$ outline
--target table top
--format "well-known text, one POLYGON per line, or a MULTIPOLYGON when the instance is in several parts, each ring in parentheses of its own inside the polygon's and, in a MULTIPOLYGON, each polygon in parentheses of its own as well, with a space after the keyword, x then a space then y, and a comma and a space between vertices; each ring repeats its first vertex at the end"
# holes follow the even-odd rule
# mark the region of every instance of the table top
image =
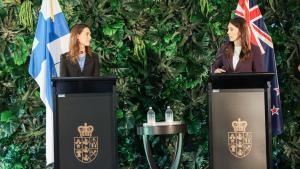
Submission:
POLYGON ((183 134, 187 132, 187 128, 185 124, 181 122, 175 122, 177 121, 169 123, 167 122, 157 122, 152 124, 144 123, 144 124, 137 127, 137 134, 140 135, 162 135, 173 134, 177 134, 181 133, 183 134))

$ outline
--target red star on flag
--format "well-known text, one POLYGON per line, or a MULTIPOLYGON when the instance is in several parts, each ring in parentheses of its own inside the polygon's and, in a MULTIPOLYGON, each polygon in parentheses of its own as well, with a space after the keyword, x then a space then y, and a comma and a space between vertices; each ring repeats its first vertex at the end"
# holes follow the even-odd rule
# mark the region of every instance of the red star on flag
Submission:
POLYGON ((279 88, 273 88, 275 89, 272 89, 276 91, 276 95, 279 96, 280 92, 279 88))
POLYGON ((272 115, 272 116, 275 115, 279 115, 279 108, 276 108, 273 104, 273 108, 271 109, 272 115))

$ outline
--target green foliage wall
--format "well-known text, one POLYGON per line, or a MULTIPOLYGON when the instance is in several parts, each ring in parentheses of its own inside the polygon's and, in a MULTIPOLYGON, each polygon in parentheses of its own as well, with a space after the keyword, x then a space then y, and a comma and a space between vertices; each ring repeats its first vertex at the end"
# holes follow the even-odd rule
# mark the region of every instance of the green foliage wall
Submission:
MULTIPOLYGON (((118 77, 117 88, 119 96, 119 104, 116 114, 118 122, 118 151, 120 168, 148 168, 141 139, 136 133, 136 125, 146 122, 146 115, 147 107, 152 106, 157 114, 157 120, 163 120, 163 113, 167 105, 171 105, 175 113, 175 119, 185 121, 188 125, 189 134, 186 138, 180 168, 208 168, 208 126, 207 85, 210 67, 215 55, 216 51, 225 38, 227 23, 237 5, 237 0, 100 0, 59 0, 63 11, 70 27, 77 23, 87 23, 91 27, 93 41, 92 46, 93 50, 99 54, 102 66, 101 75, 114 75, 118 77)), ((27 73, 28 65, 38 14, 42 0, 0 0, 0 140, 0 168, 10 169, 37 168, 45 168, 45 109, 39 98, 39 88, 32 78, 27 73)), ((283 106, 285 131, 283 135, 273 138, 273 154, 274 168, 300 168, 300 137, 299 133, 300 107, 300 82, 294 75, 300 59, 300 0, 257 0, 273 40, 275 48, 283 106)), ((155 158, 161 168, 168 168, 173 150, 172 145, 175 138, 171 137, 151 137, 155 158)))

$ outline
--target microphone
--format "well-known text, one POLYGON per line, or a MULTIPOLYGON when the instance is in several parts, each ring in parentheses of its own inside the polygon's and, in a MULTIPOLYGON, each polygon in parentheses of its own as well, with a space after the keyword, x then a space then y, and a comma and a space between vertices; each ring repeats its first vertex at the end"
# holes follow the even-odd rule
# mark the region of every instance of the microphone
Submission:
POLYGON ((54 63, 54 67, 52 72, 52 76, 54 76, 54 77, 59 77, 60 76, 60 67, 59 66, 57 67, 57 65, 58 65, 61 63, 60 61, 56 63, 54 63), (56 67, 57 67, 57 68, 56 67))

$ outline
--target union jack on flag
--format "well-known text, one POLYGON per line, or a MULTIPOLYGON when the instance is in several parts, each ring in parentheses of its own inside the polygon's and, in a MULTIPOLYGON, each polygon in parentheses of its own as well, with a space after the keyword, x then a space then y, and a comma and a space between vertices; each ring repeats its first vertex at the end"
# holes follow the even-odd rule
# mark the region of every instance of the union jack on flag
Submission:
POLYGON ((255 1, 256 0, 239 0, 235 13, 236 16, 241 17, 245 19, 247 24, 250 31, 250 42, 255 45, 259 47, 263 56, 265 69, 267 72, 271 72, 275 74, 271 82, 271 107, 270 112, 272 115, 272 131, 274 135, 278 135, 283 133, 283 123, 281 105, 279 88, 277 72, 276 63, 273 45, 272 38, 268 35, 268 31, 265 24, 259 8, 255 1))

